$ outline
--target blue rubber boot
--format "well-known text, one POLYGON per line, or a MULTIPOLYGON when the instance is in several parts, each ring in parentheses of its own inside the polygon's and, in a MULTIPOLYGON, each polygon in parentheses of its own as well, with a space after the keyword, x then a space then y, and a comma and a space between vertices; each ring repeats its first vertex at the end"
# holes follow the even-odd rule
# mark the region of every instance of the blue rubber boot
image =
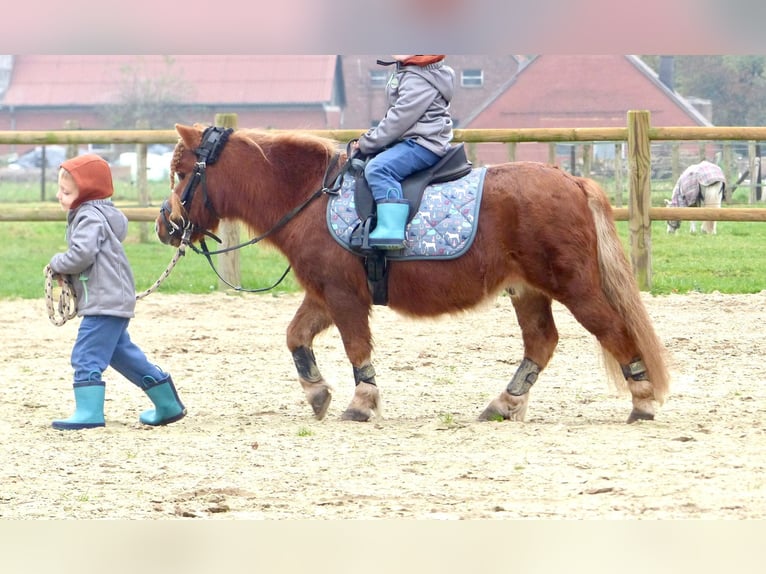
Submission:
POLYGON ((78 430, 105 426, 104 412, 105 384, 101 381, 91 381, 93 382, 73 383, 76 406, 74 414, 67 419, 52 421, 52 427, 59 430, 78 430))
POLYGON ((151 380, 144 390, 156 408, 144 411, 138 419, 144 424, 153 426, 166 425, 175 422, 183 418, 186 414, 186 410, 179 398, 171 377, 168 374, 168 377, 160 381, 151 380))
POLYGON ((409 213, 409 202, 405 199, 398 199, 377 202, 377 221, 375 229, 369 235, 369 245, 374 248, 388 250, 396 250, 404 248, 405 230, 409 213))

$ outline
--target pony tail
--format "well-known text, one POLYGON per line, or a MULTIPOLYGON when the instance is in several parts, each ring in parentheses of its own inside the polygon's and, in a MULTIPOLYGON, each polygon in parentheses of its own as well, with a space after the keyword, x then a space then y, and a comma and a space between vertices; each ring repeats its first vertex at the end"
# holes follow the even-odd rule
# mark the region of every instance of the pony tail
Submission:
MULTIPOLYGON (((669 377, 665 360, 665 349, 657 335, 641 298, 641 294, 630 264, 626 256, 612 217, 612 208, 605 193, 595 181, 585 178, 579 178, 580 185, 588 197, 588 203, 593 215, 598 239, 598 259, 601 278, 602 290, 614 308, 623 316, 637 344, 654 391, 654 398, 659 404, 663 403, 669 391, 669 377)), ((618 389, 626 389, 627 385, 619 363, 608 351, 603 350, 605 371, 618 389)))

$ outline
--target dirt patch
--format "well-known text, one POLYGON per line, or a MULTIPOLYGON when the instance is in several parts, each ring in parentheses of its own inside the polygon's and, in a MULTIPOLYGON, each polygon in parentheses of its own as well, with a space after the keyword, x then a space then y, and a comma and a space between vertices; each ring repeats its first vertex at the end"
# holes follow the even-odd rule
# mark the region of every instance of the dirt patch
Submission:
POLYGON ((478 423, 476 417, 507 383, 521 357, 521 341, 510 301, 501 297, 484 309, 455 317, 415 322, 378 307, 374 310, 375 364, 383 401, 383 417, 362 425, 338 420, 353 394, 352 372, 334 328, 315 342, 319 367, 336 391, 326 420, 314 420, 302 394, 283 335, 301 296, 152 295, 140 302, 129 332, 150 357, 173 375, 189 415, 169 427, 151 428, 138 424, 138 414, 150 405, 144 394, 111 370, 107 372, 106 428, 64 433, 49 427, 52 419, 70 416, 73 406, 69 355, 79 321, 56 327, 48 321, 43 300, 0 301, 4 375, 0 395, 1 458, 0 516, 4 518, 239 518, 272 519, 319 518, 754 518, 766 515, 766 457, 763 414, 766 409, 766 370, 763 357, 766 316, 766 292, 754 295, 694 294, 644 298, 649 312, 671 355, 672 395, 654 421, 625 425, 631 401, 608 388, 594 339, 560 305, 554 308, 561 339, 553 359, 533 389, 526 423, 478 423))

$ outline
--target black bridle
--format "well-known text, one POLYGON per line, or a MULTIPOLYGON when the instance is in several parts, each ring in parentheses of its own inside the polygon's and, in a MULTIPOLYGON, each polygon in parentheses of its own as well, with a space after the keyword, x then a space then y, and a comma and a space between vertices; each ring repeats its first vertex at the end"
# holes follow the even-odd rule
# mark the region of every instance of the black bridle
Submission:
POLYGON ((243 243, 213 251, 208 250, 204 236, 199 240, 200 248, 195 247, 189 238, 196 232, 212 238, 219 243, 223 243, 217 236, 208 230, 202 229, 190 221, 188 214, 196 189, 201 185, 206 208, 216 213, 207 192, 206 178, 205 174, 207 166, 215 163, 233 130, 229 128, 210 126, 203 133, 200 146, 194 150, 198 160, 181 196, 181 204, 187 214, 180 225, 172 221, 169 216, 171 209, 169 200, 165 200, 161 206, 160 212, 168 234, 181 233, 181 243, 188 245, 194 252, 205 256, 210 266, 221 281, 234 290, 248 292, 264 292, 272 289, 281 283, 291 269, 289 265, 281 276, 273 285, 264 288, 248 289, 232 285, 217 270, 211 256, 230 252, 260 242, 284 226, 296 215, 323 194, 337 194, 342 184, 342 177, 346 170, 345 165, 331 185, 328 181, 339 162, 340 155, 337 151, 329 162, 324 175, 321 188, 314 192, 309 198, 286 214, 270 229, 261 235, 243 243))
MULTIPOLYGON (((168 199, 161 204, 160 212, 167 231, 170 236, 180 232, 187 243, 192 233, 198 229, 188 218, 189 209, 197 188, 201 185, 206 208, 215 212, 207 192, 206 177, 206 167, 216 162, 233 129, 214 126, 209 126, 203 133, 200 146, 193 151, 197 157, 193 171, 180 198, 182 206, 187 214, 180 226, 171 220, 169 216, 172 210, 168 199)), ((198 230, 216 239, 220 244, 220 239, 206 230, 198 230)))

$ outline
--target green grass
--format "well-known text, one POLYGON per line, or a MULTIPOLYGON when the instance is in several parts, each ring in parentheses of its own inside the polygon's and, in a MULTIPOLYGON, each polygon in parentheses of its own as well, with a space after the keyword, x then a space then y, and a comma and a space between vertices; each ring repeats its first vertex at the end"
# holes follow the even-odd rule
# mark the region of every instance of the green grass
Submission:
MULTIPOLYGON (((689 221, 682 222, 680 231, 673 235, 667 235, 665 221, 653 221, 652 226, 651 252, 652 256, 652 293, 656 295, 663 294, 695 292, 709 293, 715 291, 723 293, 756 293, 766 289, 766 222, 717 222, 717 236, 689 232, 689 221)), ((628 222, 616 222, 625 250, 629 254, 628 222)))
MULTIPOLYGON (((652 293, 656 295, 691 292, 754 293, 766 289, 766 222, 719 222, 717 236, 689 233, 689 222, 682 222, 681 231, 674 235, 666 234, 664 221, 655 221, 652 225, 652 293)), ((0 222, 0 242, 3 252, 0 274, 0 298, 38 298, 43 296, 43 269, 53 254, 66 249, 64 222, 0 222)), ((133 267, 137 292, 149 288, 166 268, 176 250, 159 242, 154 235, 152 224, 130 223, 126 251, 133 267), (148 227, 148 242, 140 242, 141 225, 148 227)), ((218 279, 203 256, 188 251, 158 291, 162 293, 208 293, 218 289, 218 279)), ((241 283, 244 288, 260 288, 269 286, 279 278, 287 265, 283 256, 272 248, 259 244, 240 250, 241 283)), ((50 199, 44 203, 39 202, 39 182, 35 184, 0 184, 0 203, 22 203, 28 206, 55 206, 55 184, 51 183, 48 192, 50 199)), ((116 182, 115 201, 122 207, 135 206, 137 201, 136 189, 125 182, 116 182)), ((272 293, 296 292, 300 289, 291 272, 272 293)), ((151 195, 155 206, 168 194, 168 183, 152 183, 151 195)), ((616 223, 627 254, 629 250, 627 222, 616 223)), ((243 241, 250 238, 244 229, 241 234, 243 241)))
MULTIPOLYGON (((3 263, 0 269, 0 298, 39 298, 44 296, 43 270, 54 253, 66 251, 65 222, 1 222, 0 227, 0 243, 3 247, 3 263)), ((154 234, 152 224, 130 223, 128 237, 125 242, 125 249, 133 269, 137 292, 142 291, 150 287, 167 267, 176 249, 160 243, 154 234), (140 225, 149 225, 149 240, 143 244, 140 240, 140 225)), ((203 256, 189 250, 158 289, 159 293, 208 293, 218 289, 218 279, 203 256)), ((240 249, 241 282, 243 288, 260 288, 269 286, 277 280, 288 266, 285 258, 272 248, 256 245, 240 249)), ((299 289, 291 272, 271 293, 295 292, 299 289)), ((243 240, 249 237, 242 231, 243 240)), ((212 249, 217 244, 207 244, 212 249)), ((217 265, 217 256, 212 259, 217 265)))

